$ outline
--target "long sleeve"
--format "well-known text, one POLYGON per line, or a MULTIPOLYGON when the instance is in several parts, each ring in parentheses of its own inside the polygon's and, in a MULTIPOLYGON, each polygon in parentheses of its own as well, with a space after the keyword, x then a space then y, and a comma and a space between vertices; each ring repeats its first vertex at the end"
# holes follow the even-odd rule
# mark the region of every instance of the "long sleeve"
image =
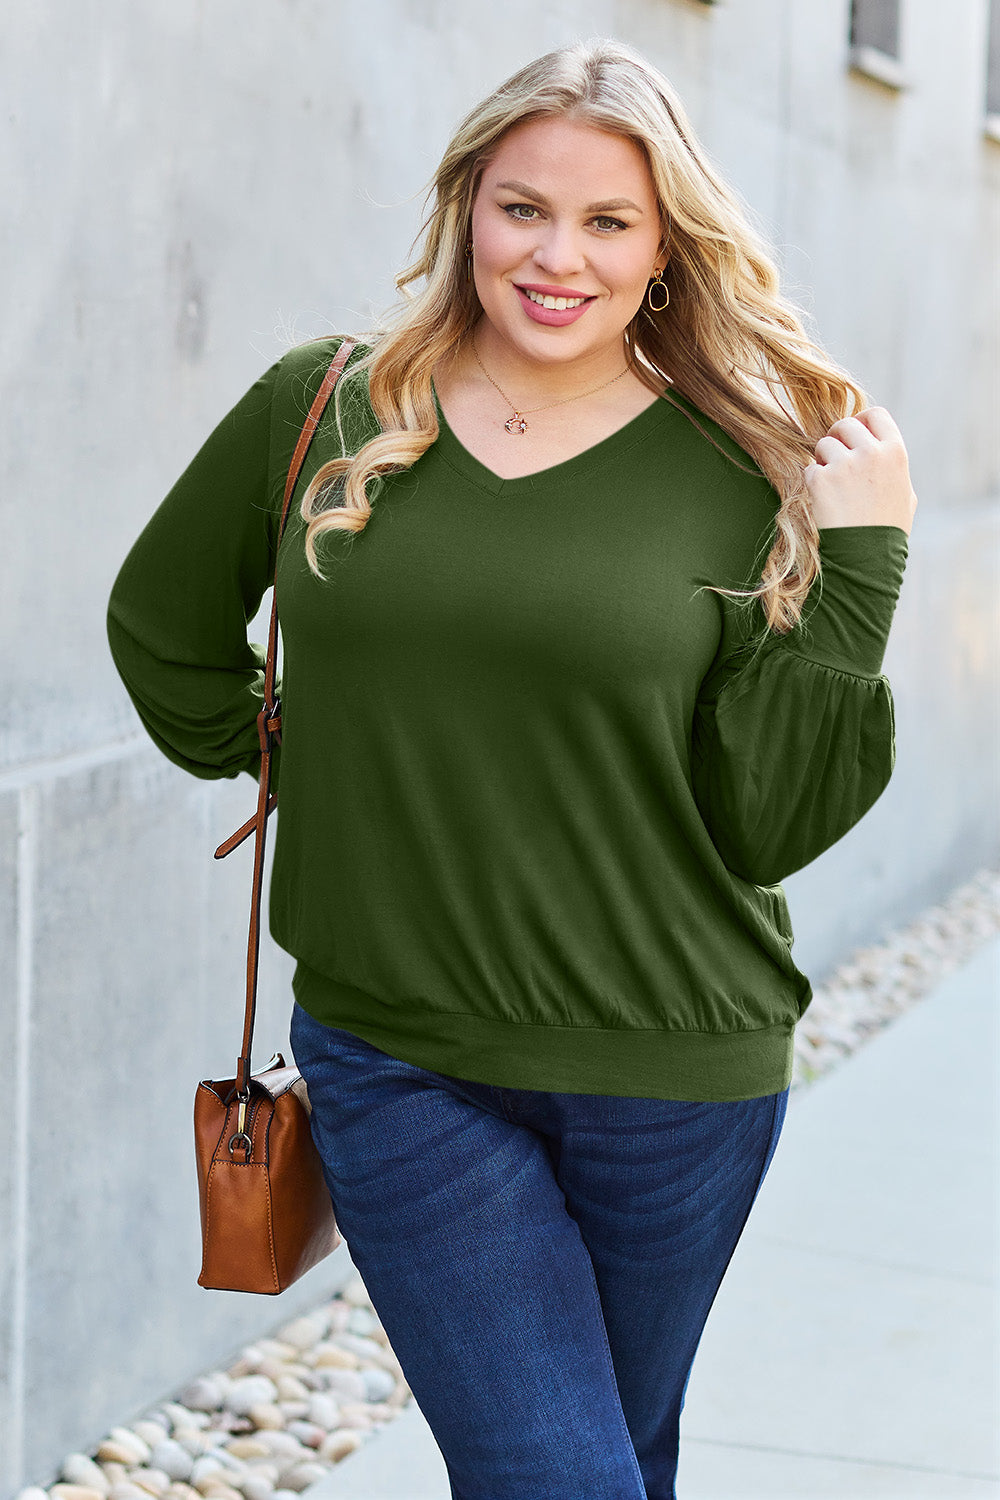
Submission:
POLYGON ((727 630, 717 663, 704 680, 695 711, 692 741, 692 778, 699 809, 716 848, 730 871, 758 885, 773 885, 807 864, 847 833, 878 799, 890 779, 895 760, 894 711, 890 685, 881 668, 907 557, 907 534, 896 526, 849 526, 820 529, 821 578, 811 590, 798 627, 784 635, 771 634, 759 650, 748 651, 736 625, 727 630))
POLYGON ((260 757, 255 719, 262 702, 264 647, 247 641, 247 629, 273 576, 277 501, 271 485, 271 408, 280 360, 261 376, 217 426, 150 519, 127 556, 114 583, 106 618, 112 657, 145 728, 163 754, 187 771, 202 778, 236 777, 242 769, 256 776, 260 757))

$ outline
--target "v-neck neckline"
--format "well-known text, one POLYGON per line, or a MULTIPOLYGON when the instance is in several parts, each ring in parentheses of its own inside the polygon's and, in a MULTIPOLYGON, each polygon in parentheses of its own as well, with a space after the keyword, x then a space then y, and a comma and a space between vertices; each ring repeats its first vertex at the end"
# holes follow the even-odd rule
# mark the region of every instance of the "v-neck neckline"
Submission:
POLYGON ((434 447, 445 461, 478 487, 494 495, 504 494, 510 496, 529 493, 537 488, 563 484, 606 464, 642 440, 661 418, 664 412, 672 409, 669 401, 657 397, 648 406, 609 435, 570 458, 523 476, 505 478, 495 473, 473 455, 458 438, 448 422, 435 389, 434 398, 439 420, 439 435, 434 447))

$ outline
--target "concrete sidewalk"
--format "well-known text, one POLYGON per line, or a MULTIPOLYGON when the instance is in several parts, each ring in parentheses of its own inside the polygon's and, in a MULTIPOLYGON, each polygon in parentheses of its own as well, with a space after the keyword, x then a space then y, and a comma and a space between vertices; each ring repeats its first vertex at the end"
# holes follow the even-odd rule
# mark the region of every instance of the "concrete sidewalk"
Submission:
MULTIPOLYGON (((1000 1495, 998 1346, 996 1311, 998 1167, 997 1003, 1000 998, 1000 940, 995 941, 831 1074, 793 1096, 779 1148, 713 1310, 694 1366, 683 1419, 678 1494, 685 1500, 868 1500, 967 1500, 1000 1495)), ((451 1500, 443 1460, 415 1402, 305 1494, 307 1500, 451 1500)))

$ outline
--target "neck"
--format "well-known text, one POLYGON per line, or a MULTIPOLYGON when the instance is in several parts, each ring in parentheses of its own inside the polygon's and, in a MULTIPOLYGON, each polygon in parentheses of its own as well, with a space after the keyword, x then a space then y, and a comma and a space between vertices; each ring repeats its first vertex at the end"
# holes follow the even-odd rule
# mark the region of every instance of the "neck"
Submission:
MULTIPOLYGON (((621 374, 629 363, 623 339, 574 359, 535 360, 523 355, 499 336, 486 318, 481 317, 471 337, 483 367, 515 404, 522 406, 574 397, 621 374)), ((477 370, 474 349, 467 345, 464 351, 468 364, 477 370)))

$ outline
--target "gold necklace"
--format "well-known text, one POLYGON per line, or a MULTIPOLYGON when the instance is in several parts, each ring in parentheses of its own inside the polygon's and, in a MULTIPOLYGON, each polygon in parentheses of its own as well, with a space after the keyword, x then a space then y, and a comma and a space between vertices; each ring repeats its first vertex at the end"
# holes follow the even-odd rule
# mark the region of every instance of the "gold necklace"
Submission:
POLYGON ((526 415, 533 414, 595 394, 621 379, 629 370, 628 366, 616 376, 590 391, 538 408, 530 409, 527 413, 521 412, 488 373, 480 360, 474 339, 472 345, 473 354, 482 372, 502 397, 507 405, 511 406, 513 415, 504 422, 504 430, 511 434, 524 434, 527 430, 526 415))

